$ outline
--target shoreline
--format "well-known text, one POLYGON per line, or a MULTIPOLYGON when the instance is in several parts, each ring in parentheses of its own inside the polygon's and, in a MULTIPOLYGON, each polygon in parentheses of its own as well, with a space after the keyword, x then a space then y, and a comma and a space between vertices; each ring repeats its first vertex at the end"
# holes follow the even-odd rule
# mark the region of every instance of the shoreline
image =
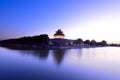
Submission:
MULTIPOLYGON (((13 49, 17 49, 26 50, 24 49, 29 50, 34 50, 47 49, 75 49, 86 48, 90 48, 103 47, 109 47, 107 46, 99 46, 91 45, 93 46, 89 45, 73 45, 67 46, 69 45, 65 46, 62 46, 58 45, 60 46, 56 45, 31 45, 17 44, 0 44, 1 47, 12 48, 13 49)), ((116 47, 117 47, 117 46, 116 45, 116 47)))

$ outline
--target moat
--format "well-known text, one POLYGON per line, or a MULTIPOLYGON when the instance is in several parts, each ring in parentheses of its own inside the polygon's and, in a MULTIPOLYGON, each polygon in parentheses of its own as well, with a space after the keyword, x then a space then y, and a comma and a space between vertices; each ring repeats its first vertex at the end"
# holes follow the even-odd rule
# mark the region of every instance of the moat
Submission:
POLYGON ((120 79, 120 48, 118 47, 105 47, 91 48, 73 49, 64 49, 50 50, 44 49, 46 50, 18 50, 0 47, 0 80, 82 80, 80 79, 85 80, 115 80, 120 79))

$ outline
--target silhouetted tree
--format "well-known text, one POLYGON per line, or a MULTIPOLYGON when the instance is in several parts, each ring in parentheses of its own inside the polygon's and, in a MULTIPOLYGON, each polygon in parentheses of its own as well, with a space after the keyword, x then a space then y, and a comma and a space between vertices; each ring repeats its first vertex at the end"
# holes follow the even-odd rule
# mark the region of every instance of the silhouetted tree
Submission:
POLYGON ((103 44, 104 46, 108 44, 107 43, 105 40, 103 40, 100 42, 102 46, 103 44))
POLYGON ((82 44, 83 43, 83 39, 79 38, 77 40, 78 44, 82 44))
POLYGON ((90 45, 90 40, 86 40, 85 39, 84 44, 86 44, 90 45))
POLYGON ((74 41, 75 46, 76 45, 79 45, 83 43, 83 40, 80 38, 78 38, 78 39, 74 41))
POLYGON ((100 41, 102 42, 97 42, 96 45, 99 46, 107 46, 107 42, 104 40, 100 41))
POLYGON ((47 44, 48 46, 49 42, 49 38, 48 35, 44 34, 46 35, 40 35, 40 44, 44 45, 47 44))
POLYGON ((16 39, 11 39, 0 41, 1 44, 21 44, 34 45, 48 45, 49 43, 49 38, 47 34, 41 34, 43 35, 29 37, 23 37, 16 39))
POLYGON ((95 40, 91 40, 90 45, 96 45, 96 41, 95 40))

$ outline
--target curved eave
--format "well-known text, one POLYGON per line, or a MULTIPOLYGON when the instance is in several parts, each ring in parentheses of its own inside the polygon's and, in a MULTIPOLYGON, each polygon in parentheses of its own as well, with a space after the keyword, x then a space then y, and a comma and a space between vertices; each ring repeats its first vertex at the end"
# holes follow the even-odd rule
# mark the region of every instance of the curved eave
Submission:
POLYGON ((54 34, 54 36, 66 36, 63 34, 54 34))

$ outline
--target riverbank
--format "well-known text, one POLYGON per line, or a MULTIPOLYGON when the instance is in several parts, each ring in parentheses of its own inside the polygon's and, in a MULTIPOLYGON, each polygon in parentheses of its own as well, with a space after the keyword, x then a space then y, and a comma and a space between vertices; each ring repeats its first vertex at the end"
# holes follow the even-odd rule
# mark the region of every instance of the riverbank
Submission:
POLYGON ((25 50, 23 49, 30 50, 28 49, 32 50, 30 49, 34 50, 45 49, 69 49, 82 48, 89 48, 102 47, 107 47, 105 46, 99 46, 91 45, 93 46, 87 45, 68 45, 64 46, 56 45, 30 45, 16 44, 0 44, 1 47, 7 47, 13 49, 18 49, 25 50))

